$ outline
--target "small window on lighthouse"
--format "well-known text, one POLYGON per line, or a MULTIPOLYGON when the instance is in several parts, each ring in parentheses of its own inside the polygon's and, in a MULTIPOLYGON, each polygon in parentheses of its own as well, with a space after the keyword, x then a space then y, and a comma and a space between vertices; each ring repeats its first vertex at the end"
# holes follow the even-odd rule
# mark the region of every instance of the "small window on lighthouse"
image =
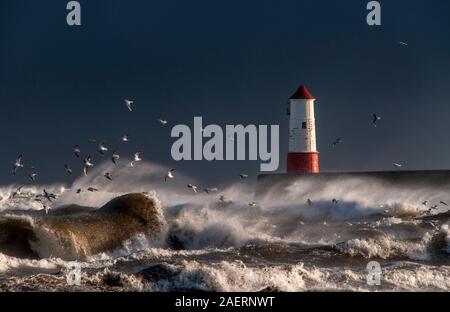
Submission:
POLYGON ((302 129, 307 129, 307 122, 302 122, 302 129))

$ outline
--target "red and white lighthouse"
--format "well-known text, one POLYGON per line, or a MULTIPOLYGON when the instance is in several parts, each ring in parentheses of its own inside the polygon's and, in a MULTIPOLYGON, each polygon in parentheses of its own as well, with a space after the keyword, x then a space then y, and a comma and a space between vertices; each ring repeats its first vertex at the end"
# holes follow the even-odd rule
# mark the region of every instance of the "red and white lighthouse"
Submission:
POLYGON ((288 102, 289 128, 289 151, 287 157, 287 173, 319 173, 319 154, 316 147, 316 139, 315 124, 314 107, 315 97, 309 92, 305 86, 300 86, 296 92, 291 97, 288 102))

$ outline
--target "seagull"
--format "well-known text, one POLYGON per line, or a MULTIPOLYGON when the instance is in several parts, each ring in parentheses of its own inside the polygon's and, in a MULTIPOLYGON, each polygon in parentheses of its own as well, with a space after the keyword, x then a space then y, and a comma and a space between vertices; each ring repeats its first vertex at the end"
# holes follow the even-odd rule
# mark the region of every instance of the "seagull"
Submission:
POLYGON ((99 153, 102 155, 106 154, 104 153, 108 151, 108 148, 106 144, 102 143, 99 146, 99 153))
POLYGON ((108 172, 104 174, 104 177, 109 180, 112 181, 112 175, 108 172))
POLYGON ((426 200, 422 202, 422 205, 427 206, 428 202, 427 200, 426 200))
POLYGON ((65 164, 64 166, 67 174, 71 175, 73 171, 69 166, 70 165, 65 164))
POLYGON ((129 138, 128 134, 124 134, 121 138, 121 141, 124 142, 129 142, 129 138))
POLYGON ((446 206, 448 206, 448 203, 444 201, 440 201, 440 203, 446 206))
POLYGON ((22 161, 23 155, 21 154, 16 158, 15 162, 13 166, 13 170, 12 171, 13 175, 16 175, 16 173, 18 169, 23 167, 22 161))
POLYGON ((81 187, 80 189, 78 189, 76 190, 76 194, 80 194, 82 191, 81 187))
POLYGON ((131 167, 134 167, 135 162, 137 162, 142 161, 141 152, 142 151, 139 151, 135 153, 134 156, 134 160, 130 163, 131 167))
POLYGON ((162 119, 158 119, 158 121, 161 125, 166 126, 168 122, 167 120, 162 119))
POLYGON ((337 199, 333 198, 332 201, 333 204, 338 204, 339 201, 337 199))
POLYGON ((21 190, 23 187, 24 186, 20 186, 16 191, 11 194, 10 198, 15 198, 15 196, 21 195, 21 190))
POLYGON ((165 181, 166 183, 167 179, 173 179, 174 177, 173 173, 177 170, 175 169, 170 169, 167 173, 165 177, 165 181))
POLYGON ((80 145, 75 145, 73 149, 73 152, 77 158, 79 158, 81 154, 81 150, 79 146, 80 145))
POLYGON ((439 205, 435 205, 429 208, 433 209, 437 209, 439 205))
POLYGON ((403 41, 398 41, 398 44, 402 46, 408 46, 408 43, 403 41))
POLYGON ((83 171, 85 176, 87 176, 87 175, 89 168, 93 167, 92 159, 90 155, 88 155, 84 160, 84 164, 83 171))
POLYGON ((342 138, 338 137, 332 144, 333 147, 335 147, 339 144, 342 143, 342 138))
POLYGON ((44 197, 49 201, 50 201, 51 203, 52 199, 56 199, 56 195, 52 193, 48 193, 45 188, 43 191, 43 197, 44 197))
POLYGON ((192 189, 194 192, 195 193, 199 192, 198 191, 198 187, 197 186, 192 184, 188 184, 187 187, 192 189))
POLYGON ((312 204, 311 198, 310 200, 308 197, 307 202, 308 206, 311 206, 312 204))
POLYGON ((241 174, 239 175, 241 179, 245 179, 249 177, 247 174, 241 174))
POLYGON ((249 203, 248 206, 253 207, 257 205, 257 203, 253 201, 254 202, 249 203))
POLYGON ((30 177, 31 181, 36 182, 36 178, 38 175, 38 173, 34 172, 32 172, 29 176, 29 179, 30 177))
POLYGON ((87 190, 90 192, 98 192, 99 190, 95 188, 91 187, 90 186, 87 190))
POLYGON ((94 138, 90 138, 88 141, 91 143, 95 143, 98 141, 94 138))
POLYGON ((208 194, 220 191, 217 189, 219 188, 208 188, 208 187, 203 190, 208 194))
POLYGON ((129 111, 133 111, 134 105, 134 101, 129 100, 125 100, 125 103, 129 111))
POLYGON ((376 114, 373 114, 372 124, 375 126, 373 127, 377 127, 377 122, 382 118, 376 114))
POLYGON ((115 151, 113 151, 112 158, 111 158, 113 163, 116 164, 120 158, 120 155, 115 151))
POLYGON ((394 163, 393 165, 398 168, 404 167, 403 166, 403 165, 398 163, 394 163))

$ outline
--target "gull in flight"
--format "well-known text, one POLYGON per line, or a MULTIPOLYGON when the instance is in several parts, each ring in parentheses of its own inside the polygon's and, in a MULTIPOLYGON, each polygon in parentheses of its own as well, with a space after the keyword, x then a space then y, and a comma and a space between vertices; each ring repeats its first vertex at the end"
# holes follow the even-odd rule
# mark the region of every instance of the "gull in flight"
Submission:
POLYGON ((22 162, 23 155, 21 153, 16 159, 14 164, 13 167, 12 171, 13 175, 16 175, 18 169, 23 167, 23 163, 22 162))
POLYGON ((109 180, 112 181, 112 175, 108 172, 104 174, 104 177, 109 180))
POLYGON ((24 186, 20 186, 17 190, 10 195, 10 198, 15 198, 17 196, 21 195, 21 190, 23 187, 24 186))
POLYGON ((203 190, 208 194, 213 193, 220 191, 217 189, 219 188, 210 188, 208 187, 203 190))
POLYGON ((84 159, 84 163, 83 170, 84 174, 86 177, 89 169, 89 168, 93 167, 92 159, 90 155, 89 155, 84 159))
POLYGON ((134 158, 132 162, 130 163, 131 167, 134 167, 135 163, 141 161, 142 161, 141 152, 142 151, 139 151, 134 154, 134 158))
POLYGON ((134 105, 134 101, 130 100, 125 100, 125 103, 129 111, 133 111, 134 105))
POLYGON ((394 163, 393 165, 398 168, 404 167, 403 166, 403 165, 399 163, 394 163))
POLYGON ((67 174, 71 175, 73 171, 69 166, 70 165, 65 164, 64 166, 67 174))
POLYGON ((77 158, 79 158, 81 154, 81 150, 79 146, 80 145, 76 145, 75 147, 74 145, 73 152, 77 158))
POLYGON ((35 172, 32 172, 29 176, 29 177, 32 182, 36 182, 36 178, 38 175, 38 173, 34 171, 35 172))
POLYGON ((174 177, 174 172, 177 170, 175 169, 170 169, 167 173, 165 177, 165 181, 166 183, 167 179, 173 179, 174 177))
POLYGON ((187 187, 193 190, 194 193, 197 193, 198 192, 198 188, 197 186, 192 184, 188 184, 187 187))
POLYGON ((239 175, 241 179, 245 179, 249 177, 247 174, 241 174, 239 175))
POLYGON ((332 201, 333 204, 338 204, 339 202, 337 199, 333 198, 332 201))
POLYGON ((168 123, 168 121, 163 119, 158 119, 158 121, 161 125, 166 126, 168 123))
POLYGON ((440 201, 440 203, 446 206, 448 206, 448 203, 444 201, 440 201))
POLYGON ((422 202, 422 205, 427 206, 428 202, 427 200, 426 200, 422 202))
POLYGON ((76 190, 76 194, 80 194, 82 191, 81 187, 80 189, 78 189, 76 190))
POLYGON ((377 127, 377 123, 380 119, 381 121, 381 117, 374 113, 373 116, 372 123, 374 127, 377 127))
POLYGON ((52 193, 48 193, 45 188, 43 191, 43 197, 47 199, 47 200, 51 202, 53 200, 51 199, 56 199, 56 195, 52 193))
POLYGON ((120 155, 115 151, 113 151, 112 157, 111 159, 114 164, 118 164, 117 163, 120 158, 120 155))
POLYGON ((104 155, 108 150, 108 148, 106 144, 102 143, 99 146, 99 152, 103 157, 104 155))
POLYGON ((437 209, 439 206, 439 205, 435 205, 429 208, 433 209, 437 209))
POLYGON ((98 141, 94 138, 91 138, 87 140, 91 143, 95 143, 98 141))
POLYGON ((335 147, 339 144, 342 143, 342 138, 338 137, 332 144, 333 147, 335 147))
POLYGON ((129 135, 128 134, 124 134, 121 138, 121 141, 124 142, 129 142, 129 135))
POLYGON ((253 201, 254 202, 249 203, 248 206, 253 207, 257 205, 257 203, 253 201))
POLYGON ((91 187, 90 186, 87 190, 90 192, 98 192, 99 190, 95 188, 91 187))
POLYGON ((398 41, 398 44, 402 46, 408 46, 408 43, 403 41, 398 41))
POLYGON ((311 198, 310 200, 308 197, 307 202, 308 206, 311 206, 312 204, 311 198))

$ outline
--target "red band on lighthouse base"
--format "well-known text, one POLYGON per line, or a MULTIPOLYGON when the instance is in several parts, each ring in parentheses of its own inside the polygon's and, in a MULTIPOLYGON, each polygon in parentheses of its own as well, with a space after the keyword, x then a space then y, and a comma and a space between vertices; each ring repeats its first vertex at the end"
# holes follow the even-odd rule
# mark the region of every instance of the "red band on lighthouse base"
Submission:
POLYGON ((309 153, 288 153, 287 158, 287 173, 319 173, 319 152, 311 152, 309 153))

